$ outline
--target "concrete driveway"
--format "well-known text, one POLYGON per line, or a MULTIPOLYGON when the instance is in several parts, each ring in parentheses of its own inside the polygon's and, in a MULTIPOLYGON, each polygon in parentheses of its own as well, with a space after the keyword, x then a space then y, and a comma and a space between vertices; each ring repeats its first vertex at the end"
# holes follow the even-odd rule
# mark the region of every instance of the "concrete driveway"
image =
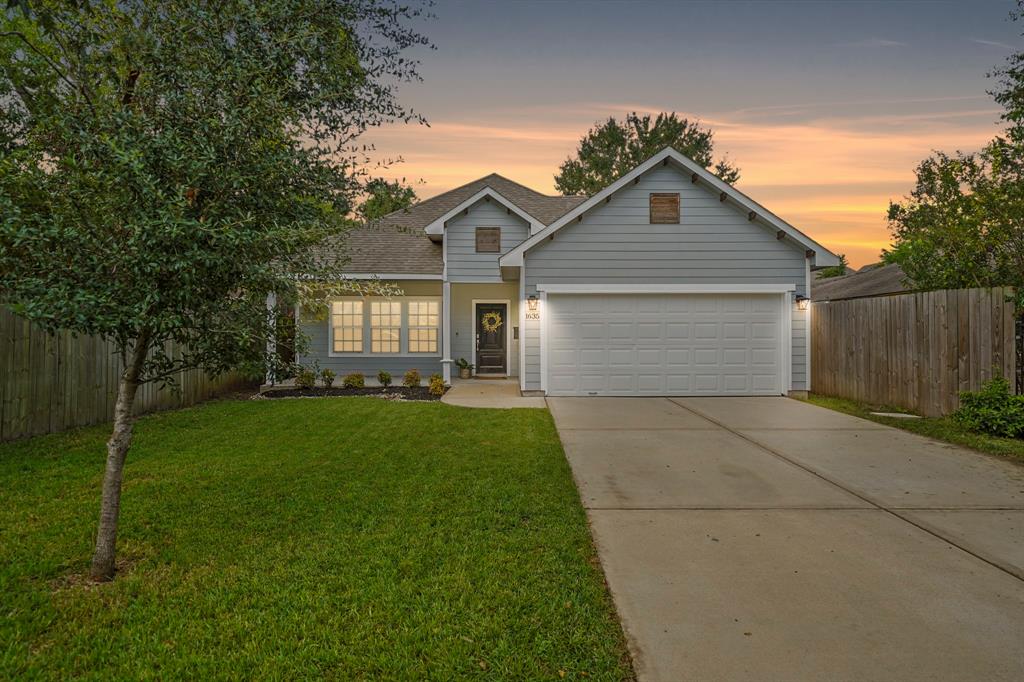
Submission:
POLYGON ((548 401, 590 519, 600 557, 642 680, 1022 680, 1024 670, 1024 467, 786 398, 552 398, 548 401))

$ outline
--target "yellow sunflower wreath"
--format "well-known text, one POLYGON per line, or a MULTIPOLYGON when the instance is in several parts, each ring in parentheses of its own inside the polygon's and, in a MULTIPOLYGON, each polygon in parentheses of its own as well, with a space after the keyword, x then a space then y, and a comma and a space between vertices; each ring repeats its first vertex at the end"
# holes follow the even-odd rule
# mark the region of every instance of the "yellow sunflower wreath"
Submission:
POLYGON ((481 324, 484 330, 490 333, 497 332, 502 325, 503 324, 500 313, 492 311, 484 314, 481 319, 481 324))

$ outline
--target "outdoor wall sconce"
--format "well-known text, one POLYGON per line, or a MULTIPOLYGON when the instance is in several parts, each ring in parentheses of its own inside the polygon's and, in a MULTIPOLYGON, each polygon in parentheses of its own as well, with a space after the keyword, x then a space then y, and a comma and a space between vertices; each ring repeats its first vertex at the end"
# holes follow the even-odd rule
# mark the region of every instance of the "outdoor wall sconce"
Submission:
POLYGON ((535 312, 538 307, 538 298, 534 295, 529 295, 527 302, 529 311, 535 312))
POLYGON ((809 309, 810 298, 801 295, 797 295, 795 298, 798 310, 805 311, 809 309))

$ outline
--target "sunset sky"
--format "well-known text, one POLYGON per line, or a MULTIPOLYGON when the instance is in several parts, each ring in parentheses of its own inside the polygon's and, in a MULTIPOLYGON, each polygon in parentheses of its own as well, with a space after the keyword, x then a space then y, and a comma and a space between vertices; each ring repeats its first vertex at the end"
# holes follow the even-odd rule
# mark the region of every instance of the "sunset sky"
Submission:
POLYGON ((888 240, 885 214, 889 200, 898 200, 913 187, 913 167, 933 150, 975 150, 999 132, 999 108, 985 92, 994 84, 984 75, 1024 44, 1008 16, 1014 4, 1006 0, 950 2, 452 2, 441 0, 434 9, 437 18, 421 26, 438 49, 421 52, 423 83, 403 86, 399 97, 427 118, 430 126, 393 126, 367 134, 382 156, 400 155, 405 161, 384 174, 413 181, 422 199, 495 171, 542 192, 554 193, 553 174, 593 123, 634 110, 642 112, 677 111, 715 129, 717 148, 742 169, 739 188, 834 251, 847 254, 854 268, 875 261, 888 240))

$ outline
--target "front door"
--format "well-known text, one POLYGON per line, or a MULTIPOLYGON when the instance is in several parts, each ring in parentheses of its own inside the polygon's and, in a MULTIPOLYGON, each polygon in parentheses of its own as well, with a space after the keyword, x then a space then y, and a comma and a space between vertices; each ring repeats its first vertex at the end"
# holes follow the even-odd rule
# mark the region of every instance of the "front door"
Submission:
POLYGON ((475 307, 476 331, 476 374, 507 374, 506 340, 507 336, 507 304, 478 303, 475 307))

